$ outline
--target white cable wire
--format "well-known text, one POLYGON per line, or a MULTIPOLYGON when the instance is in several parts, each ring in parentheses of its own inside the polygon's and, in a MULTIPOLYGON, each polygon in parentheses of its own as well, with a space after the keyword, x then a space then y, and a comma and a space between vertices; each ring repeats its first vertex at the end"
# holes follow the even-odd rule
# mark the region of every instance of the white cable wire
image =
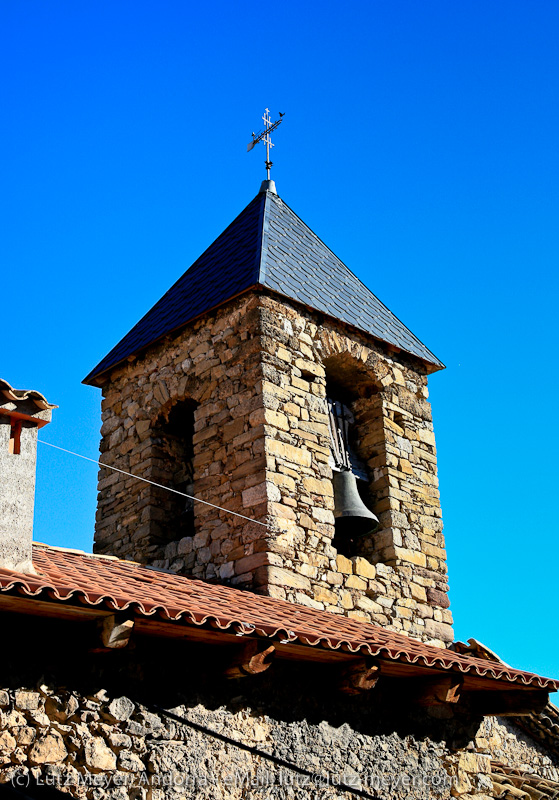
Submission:
POLYGON ((145 478, 138 476, 104 463, 39 439, 39 442, 61 451, 81 458, 96 464, 103 468, 107 468, 157 487, 211 507, 253 523, 268 528, 267 524, 250 518, 246 516, 192 496, 184 493, 177 490, 149 480, 145 478))

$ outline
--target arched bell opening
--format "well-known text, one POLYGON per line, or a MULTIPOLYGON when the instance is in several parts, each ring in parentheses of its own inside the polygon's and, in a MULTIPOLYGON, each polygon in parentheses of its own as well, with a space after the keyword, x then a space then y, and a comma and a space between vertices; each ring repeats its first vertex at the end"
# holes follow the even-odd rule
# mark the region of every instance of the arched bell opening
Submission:
POLYGON ((184 495, 195 496, 193 456, 194 416, 197 404, 189 398, 178 402, 158 418, 153 428, 152 443, 155 457, 152 472, 152 480, 176 491, 170 492, 154 487, 153 499, 157 504, 157 508, 152 511, 162 541, 174 541, 194 534, 194 502, 184 495))
POLYGON ((358 368, 354 361, 330 359, 327 364, 327 380, 326 387, 331 447, 330 465, 332 469, 335 507, 335 535, 332 543, 338 552, 347 557, 371 550, 371 536, 380 524, 374 510, 375 498, 370 489, 371 475, 368 463, 371 452, 364 444, 369 425, 376 418, 378 405, 371 400, 378 392, 378 386, 368 373, 358 368))

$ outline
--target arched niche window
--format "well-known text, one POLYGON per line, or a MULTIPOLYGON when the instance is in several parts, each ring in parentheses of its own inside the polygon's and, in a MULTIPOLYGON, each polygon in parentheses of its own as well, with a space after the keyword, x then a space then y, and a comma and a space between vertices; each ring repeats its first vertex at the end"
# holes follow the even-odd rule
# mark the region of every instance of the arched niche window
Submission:
POLYGON ((375 497, 371 489, 373 467, 371 461, 378 452, 370 446, 376 434, 379 412, 378 389, 374 381, 345 362, 342 369, 337 363, 328 364, 326 388, 331 446, 330 464, 333 472, 336 529, 333 544, 338 552, 348 557, 355 555, 365 555, 374 549, 372 534, 379 524, 374 512, 375 497))
MULTIPOLYGON (((154 480, 163 485, 194 497, 193 443, 195 402, 187 399, 177 403, 165 414, 158 419, 153 431, 154 461, 154 480)), ((156 494, 157 508, 152 511, 152 521, 156 522, 161 538, 165 541, 171 541, 194 535, 194 502, 182 496, 162 490, 157 490, 156 494)))

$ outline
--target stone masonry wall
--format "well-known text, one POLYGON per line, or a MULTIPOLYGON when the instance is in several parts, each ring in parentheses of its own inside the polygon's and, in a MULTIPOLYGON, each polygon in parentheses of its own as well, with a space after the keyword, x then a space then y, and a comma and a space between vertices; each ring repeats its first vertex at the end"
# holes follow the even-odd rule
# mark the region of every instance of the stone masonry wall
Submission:
MULTIPOLYGON (((161 422, 177 402, 188 399, 196 402, 194 434, 194 493, 208 502, 245 514, 242 491, 251 495, 250 518, 262 521, 266 518, 265 496, 262 492, 265 465, 263 427, 254 417, 263 402, 257 388, 260 380, 260 352, 255 298, 246 298, 196 323, 173 340, 150 350, 146 357, 120 369, 103 392, 101 461, 155 482, 169 485, 168 469, 163 468, 158 430, 161 422)), ((100 473, 95 542, 95 551, 148 563, 161 564, 169 537, 163 524, 177 496, 103 468, 100 473)), ((173 569, 206 578, 231 578, 235 573, 228 564, 241 559, 266 529, 197 502, 195 506, 195 535, 171 543, 169 550, 174 556, 173 569)))
POLYGON ((159 420, 184 398, 195 400, 194 495, 267 524, 267 528, 196 503, 194 535, 168 540, 160 524, 168 512, 166 493, 115 473, 101 472, 95 550, 211 580, 215 578, 279 598, 382 625, 442 646, 452 641, 451 614, 448 609, 446 563, 436 476, 436 457, 424 366, 338 324, 269 297, 251 295, 233 302, 115 372, 104 389, 102 458, 103 462, 168 485, 168 474, 161 470, 156 432, 159 420), (360 441, 360 453, 369 464, 373 509, 381 521, 381 529, 361 545, 360 552, 350 559, 338 554, 332 544, 334 529, 332 476, 326 402, 326 379, 349 385, 356 394, 354 409, 360 441))
POLYGON ((257 676, 230 680, 223 675, 236 649, 235 643, 206 644, 186 639, 134 634, 128 647, 111 653, 96 650, 96 623, 2 613, 2 629, 12 645, 0 662, 0 784, 52 786, 71 796, 91 800, 179 800, 205 798, 213 800, 299 800, 355 797, 339 787, 339 780, 380 800, 449 800, 450 796, 482 800, 493 794, 492 759, 556 780, 558 762, 506 720, 473 716, 466 706, 417 707, 406 698, 406 677, 398 681, 381 677, 375 688, 353 696, 337 691, 340 664, 275 659, 271 669, 257 676), (302 776, 285 764, 272 763, 265 753, 309 771, 317 780, 302 776), (166 716, 165 709, 204 729, 194 729, 166 716), (255 748, 261 754, 240 749, 235 742, 255 748), (212 732, 235 741, 221 742, 212 732))
MULTIPOLYGON (((150 800, 178 800, 182 798, 241 798, 265 796, 269 798, 352 797, 349 793, 330 788, 314 790, 310 782, 295 773, 169 720, 124 696, 111 697, 103 689, 87 695, 42 684, 39 690, 0 691, 0 782, 23 786, 27 780, 38 779, 40 784, 55 786, 75 797, 150 800)), ((345 724, 339 727, 326 723, 281 723, 264 714, 255 716, 249 708, 230 711, 223 706, 212 711, 199 704, 189 708, 178 706, 173 711, 197 723, 311 769, 334 785, 341 780, 362 789, 385 787, 382 797, 401 798, 450 798, 451 779, 444 767, 444 745, 394 734, 382 737, 364 737, 345 724)))
POLYGON ((540 776, 559 783, 559 757, 551 753, 532 739, 529 735, 519 728, 513 721, 503 717, 487 717, 483 721, 475 739, 475 745, 478 752, 488 754, 493 759, 505 765, 528 773, 532 772, 540 776))
POLYGON ((337 324, 268 297, 262 297, 263 397, 265 405, 267 474, 271 515, 281 533, 272 544, 283 563, 256 570, 256 583, 267 583, 271 595, 380 624, 438 644, 452 641, 451 614, 448 609, 446 561, 436 471, 436 455, 425 371, 401 355, 389 355, 380 345, 337 324), (337 555, 332 546, 334 527, 328 422, 325 411, 326 380, 332 378, 360 393, 354 409, 359 428, 361 451, 372 475, 373 509, 380 519, 381 527, 363 546, 361 555, 350 559, 337 555))

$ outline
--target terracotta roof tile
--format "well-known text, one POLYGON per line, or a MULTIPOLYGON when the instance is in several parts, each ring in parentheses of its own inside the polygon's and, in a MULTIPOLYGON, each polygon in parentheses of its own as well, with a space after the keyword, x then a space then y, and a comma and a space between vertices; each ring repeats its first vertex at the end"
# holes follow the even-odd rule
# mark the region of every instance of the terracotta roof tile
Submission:
POLYGON ((492 761, 490 778, 493 784, 492 796, 504 800, 512 799, 521 800, 534 800, 534 798, 549 798, 553 800, 559 796, 559 783, 548 778, 544 778, 535 772, 527 772, 520 768, 511 767, 497 761, 492 761))
MULTIPOLYGON (((552 702, 548 702, 543 711, 520 716, 509 716, 509 720, 520 727, 545 748, 559 755, 559 710, 552 702)), ((500 658, 497 654, 475 638, 469 638, 468 643, 456 642, 454 646, 457 652, 485 660, 507 665, 500 658)))
POLYGON ((250 633, 309 645, 362 653, 438 669, 445 669, 555 691, 559 688, 559 682, 515 669, 502 664, 464 655, 425 644, 398 633, 367 623, 233 588, 204 582, 118 559, 39 545, 34 545, 34 564, 39 575, 28 575, 0 569, 0 592, 115 610, 130 609, 140 615, 200 626, 207 624, 224 631, 250 633))
POLYGON ((41 393, 35 390, 17 390, 10 385, 6 380, 0 378, 0 392, 8 401, 15 402, 20 402, 28 400, 32 400, 41 410, 54 409, 59 407, 50 403, 49 403, 41 393))

